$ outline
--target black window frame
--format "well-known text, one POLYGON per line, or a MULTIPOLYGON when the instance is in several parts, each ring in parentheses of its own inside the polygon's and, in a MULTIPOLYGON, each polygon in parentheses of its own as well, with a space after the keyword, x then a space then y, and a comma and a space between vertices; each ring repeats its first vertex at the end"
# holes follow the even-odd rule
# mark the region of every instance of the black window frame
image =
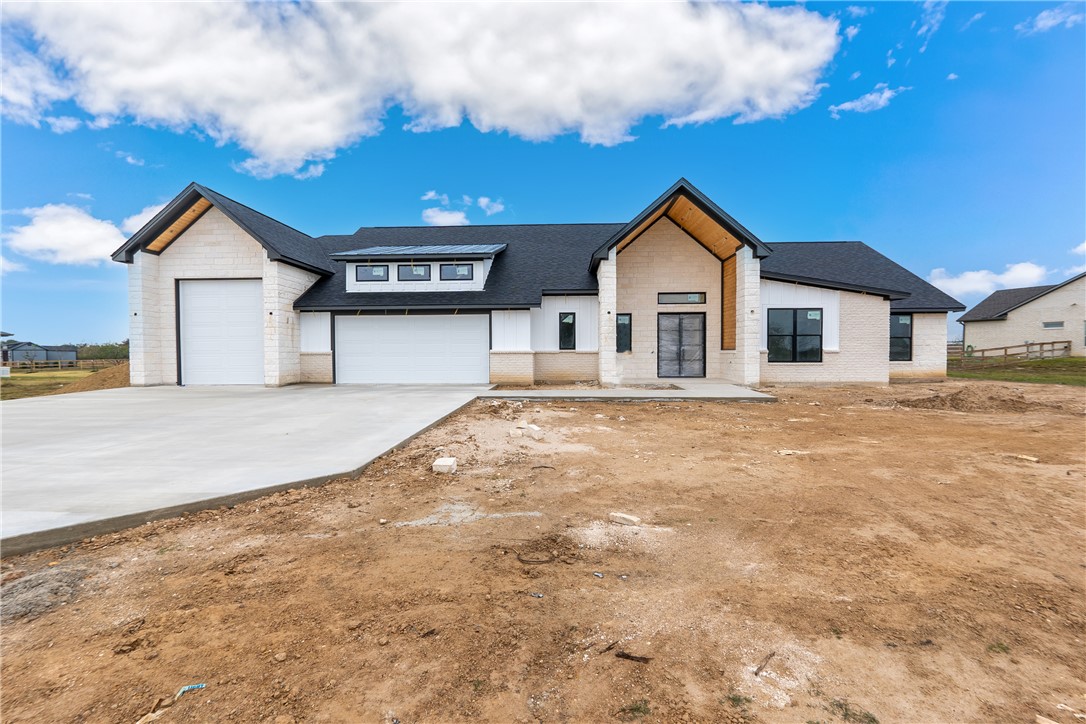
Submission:
POLYGON ((632 313, 616 313, 616 352, 621 353, 627 353, 632 352, 632 313), (623 328, 622 318, 626 318, 625 325, 625 334, 626 338, 624 341, 621 331, 623 328))
POLYGON ((380 282, 387 282, 390 280, 389 273, 389 264, 357 264, 356 267, 355 281, 363 283, 380 282), (361 279, 359 277, 359 269, 365 269, 384 268, 385 272, 385 277, 382 279, 375 278, 361 279))
POLYGON ((560 351, 576 351, 576 312, 559 312, 558 329, 558 347, 560 351), (572 331, 572 338, 569 344, 571 346, 565 346, 563 338, 563 317, 568 316, 572 317, 570 324, 572 331))
POLYGON ((824 308, 768 308, 766 317, 767 333, 768 362, 775 364, 783 363, 800 364, 817 364, 823 362, 824 354, 824 308), (792 312, 791 330, 790 334, 770 334, 769 317, 772 312, 792 312), (798 359, 798 342, 800 337, 818 337, 818 359, 798 359), (819 334, 799 334, 799 314, 813 312, 819 312, 818 322, 819 334), (773 359, 773 338, 785 338, 790 340, 790 359, 773 359))
POLYGON ((474 264, 470 263, 460 263, 453 262, 449 263, 441 263, 439 266, 439 281, 472 281, 474 277, 474 264), (469 275, 465 277, 456 276, 454 270, 454 276, 446 278, 445 271, 447 268, 466 267, 469 269, 469 275))
POLYGON ((403 282, 418 282, 431 281, 432 277, 432 264, 397 264, 397 280, 403 282), (415 268, 426 268, 427 273, 425 278, 413 276, 409 270, 406 279, 403 274, 404 269, 410 270, 415 268))
POLYGON ((913 314, 909 313, 903 313, 899 314, 893 313, 890 316, 890 337, 889 360, 893 362, 911 362, 913 359, 913 325, 914 321, 913 314), (909 317, 908 327, 909 333, 907 337, 899 334, 894 335, 895 326, 893 322, 895 317, 909 317), (904 357, 895 357, 893 339, 908 339, 908 354, 904 357))
POLYGON ((1051 330, 1060 330, 1065 328, 1065 320, 1061 321, 1042 321, 1042 329, 1051 330))
POLYGON ((665 305, 707 304, 707 292, 658 292, 658 304, 665 305), (664 301, 663 297, 679 297, 684 295, 688 299, 681 301, 664 301), (692 301, 688 298, 695 295, 699 297, 700 301, 692 301))

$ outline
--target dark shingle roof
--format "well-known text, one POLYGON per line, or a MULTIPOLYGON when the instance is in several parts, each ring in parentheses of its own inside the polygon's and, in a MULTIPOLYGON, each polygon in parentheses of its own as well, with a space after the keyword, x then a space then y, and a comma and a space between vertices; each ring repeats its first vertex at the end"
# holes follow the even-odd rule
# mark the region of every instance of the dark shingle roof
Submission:
POLYGON ((332 273, 332 266, 324 250, 311 237, 243 204, 195 183, 191 183, 111 256, 116 261, 131 263, 135 254, 156 238, 196 202, 200 197, 204 198, 249 234, 266 249, 270 259, 283 262, 324 275, 332 273))
POLYGON ((997 290, 959 318, 959 322, 983 321, 1004 319, 1010 311, 1046 294, 1080 279, 1086 277, 1086 272, 1075 276, 1059 284, 997 290))
POLYGON ((353 235, 321 237, 317 239, 328 254, 372 247, 461 244, 506 244, 506 250, 495 257, 483 291, 434 292, 347 293, 344 263, 335 263, 335 275, 318 281, 294 303, 299 310, 418 307, 423 308, 460 308, 473 307, 494 308, 539 306, 543 291, 596 292, 597 286, 595 275, 589 271, 588 261, 594 251, 624 224, 550 224, 544 225, 362 228, 353 235))
POLYGON ((773 253, 761 260, 761 277, 769 279, 813 283, 836 288, 883 293, 891 299, 891 309, 897 311, 938 312, 965 310, 964 305, 908 270, 861 242, 776 242, 769 245, 773 253))

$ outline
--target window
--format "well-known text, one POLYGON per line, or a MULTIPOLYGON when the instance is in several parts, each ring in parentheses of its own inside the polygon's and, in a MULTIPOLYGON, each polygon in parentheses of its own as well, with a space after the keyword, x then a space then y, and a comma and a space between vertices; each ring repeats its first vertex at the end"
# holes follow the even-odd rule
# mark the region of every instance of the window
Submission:
POLYGON ((402 264, 398 266, 398 281, 429 281, 431 278, 431 269, 430 265, 406 265, 402 264))
POLYGON ((822 362, 822 309, 769 309, 767 323, 768 362, 822 362))
POLYGON ((912 361, 912 314, 890 314, 890 322, 889 357, 890 361, 912 361))
POLYGON ((632 351, 632 315, 628 313, 621 313, 616 315, 616 351, 620 353, 632 351))
POLYGON ((1043 322, 1042 325, 1044 329, 1064 329, 1064 321, 1054 321, 1052 322, 1043 322))
POLYGON ((372 265, 360 264, 355 266, 356 276, 356 281, 361 282, 381 282, 388 281, 388 265, 372 265))
POLYGON ((706 293, 702 292, 696 293, 687 293, 658 293, 658 304, 704 304, 706 301, 706 293))
POLYGON ((576 336, 575 313, 559 313, 559 350, 576 350, 576 336))
POLYGON ((443 281, 467 281, 473 279, 473 264, 440 264, 440 279, 443 281))

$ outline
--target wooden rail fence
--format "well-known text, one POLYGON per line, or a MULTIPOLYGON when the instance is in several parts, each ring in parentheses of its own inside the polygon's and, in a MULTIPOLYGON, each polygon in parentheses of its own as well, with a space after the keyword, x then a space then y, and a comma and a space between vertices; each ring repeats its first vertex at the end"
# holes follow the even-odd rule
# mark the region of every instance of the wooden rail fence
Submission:
POLYGON ((93 370, 98 370, 120 364, 127 363, 128 359, 105 359, 103 360, 33 360, 3 361, 2 366, 17 370, 32 372, 42 370, 86 369, 93 370))
POLYGON ((948 367, 959 369, 994 367, 1016 364, 1025 361, 1071 357, 1072 341, 1062 341, 1029 343, 1018 345, 981 349, 970 349, 967 345, 956 355, 948 355, 948 367))

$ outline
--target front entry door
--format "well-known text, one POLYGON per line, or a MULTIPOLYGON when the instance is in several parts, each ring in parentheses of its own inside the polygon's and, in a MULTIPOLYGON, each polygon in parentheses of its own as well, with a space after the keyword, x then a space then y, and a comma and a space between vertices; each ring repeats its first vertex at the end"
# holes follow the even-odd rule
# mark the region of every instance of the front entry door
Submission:
POLYGON ((705 313, 660 313, 658 317, 658 377, 705 377, 705 313))

